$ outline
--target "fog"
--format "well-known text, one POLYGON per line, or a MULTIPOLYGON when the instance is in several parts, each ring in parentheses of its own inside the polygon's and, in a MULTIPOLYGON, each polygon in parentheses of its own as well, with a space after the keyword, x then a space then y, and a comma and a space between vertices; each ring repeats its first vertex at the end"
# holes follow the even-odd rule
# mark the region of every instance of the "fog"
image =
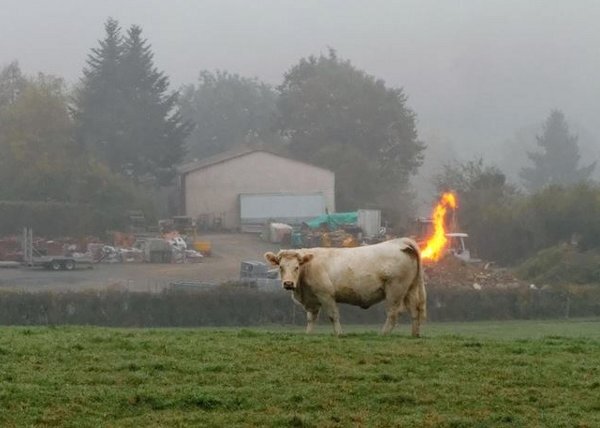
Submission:
POLYGON ((599 1, 400 1, 289 1, 273 0, 187 1, 109 0, 97 1, 59 0, 53 1, 1 0, 0 65, 17 59, 25 73, 45 72, 64 77, 70 83, 77 83, 89 51, 103 35, 103 22, 111 15, 125 27, 139 24, 154 50, 156 66, 170 76, 173 87, 194 82, 200 69, 224 70, 255 77, 274 85, 280 84, 284 72, 302 57, 323 52, 332 47, 357 67, 386 81, 389 86, 403 87, 409 98, 408 105, 417 112, 420 137, 430 146, 424 175, 442 160, 454 157, 461 159, 482 155, 495 162, 506 163, 506 147, 523 146, 522 139, 534 144, 533 137, 552 108, 563 110, 574 133, 580 134, 581 151, 587 159, 600 156, 597 142, 600 126, 595 116, 600 109, 600 62, 599 1))

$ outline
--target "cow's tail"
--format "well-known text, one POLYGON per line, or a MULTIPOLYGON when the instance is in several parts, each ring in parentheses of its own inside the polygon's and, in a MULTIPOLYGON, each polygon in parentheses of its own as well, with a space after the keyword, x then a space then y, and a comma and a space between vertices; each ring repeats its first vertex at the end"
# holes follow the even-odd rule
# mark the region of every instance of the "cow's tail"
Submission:
POLYGON ((406 247, 402 250, 416 259, 417 265, 416 273, 412 282, 410 285, 404 301, 405 308, 409 310, 414 319, 415 315, 420 322, 425 321, 427 314, 426 305, 427 297, 424 280, 424 275, 420 248, 416 242, 407 238, 402 238, 406 247))

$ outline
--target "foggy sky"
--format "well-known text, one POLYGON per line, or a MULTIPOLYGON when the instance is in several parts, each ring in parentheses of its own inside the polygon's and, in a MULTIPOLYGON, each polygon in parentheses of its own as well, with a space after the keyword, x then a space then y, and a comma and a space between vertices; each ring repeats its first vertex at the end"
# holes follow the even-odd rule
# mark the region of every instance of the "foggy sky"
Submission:
POLYGON ((384 79, 389 86, 403 87, 409 98, 408 104, 418 115, 420 136, 432 145, 449 145, 459 157, 466 152, 496 156, 500 147, 520 130, 540 126, 552 108, 562 108, 573 130, 589 135, 592 147, 600 136, 600 122, 596 117, 600 109, 600 2, 592 0, 478 1, 438 0, 434 1, 218 0, 213 1, 151 0, 0 0, 0 67, 17 59, 25 73, 32 74, 40 71, 64 77, 70 84, 78 81, 88 52, 104 35, 103 23, 109 15, 118 20, 124 29, 133 24, 140 25, 153 48, 156 66, 170 76, 173 88, 196 81, 199 71, 220 69, 258 78, 274 85, 281 83, 283 73, 302 57, 327 52, 328 46, 337 49, 339 55, 370 74, 384 79))

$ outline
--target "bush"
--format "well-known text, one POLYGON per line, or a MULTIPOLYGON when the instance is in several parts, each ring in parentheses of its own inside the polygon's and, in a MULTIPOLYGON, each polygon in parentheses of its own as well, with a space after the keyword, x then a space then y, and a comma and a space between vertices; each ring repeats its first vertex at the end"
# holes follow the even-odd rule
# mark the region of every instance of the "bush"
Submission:
POLYGON ((571 245, 563 244, 540 251, 534 256, 530 258, 518 267, 517 274, 521 277, 537 284, 583 284, 600 283, 600 253, 596 250, 592 250, 583 252, 571 245))
MULTIPOLYGON (((267 292, 242 286, 227 285, 198 291, 181 291, 169 290, 158 293, 110 290, 85 292, 50 292, 30 293, 5 291, 0 293, 0 325, 60 325, 64 324, 132 327, 254 326, 274 324, 305 325, 305 312, 293 302, 288 294, 280 291, 267 292)), ((457 321, 550 318, 569 316, 600 316, 600 287, 578 287, 573 289, 533 290, 467 290, 452 288, 436 288, 428 290, 428 313, 430 321, 457 321)), ((355 306, 340 305, 342 324, 382 324, 385 318, 383 304, 365 311, 355 306)), ((321 323, 328 323, 326 315, 320 315, 321 323)))
POLYGON ((50 237, 73 236, 83 236, 93 234, 102 234, 108 229, 122 226, 125 217, 119 218, 113 215, 94 209, 88 205, 58 202, 0 201, 0 236, 18 233, 25 227, 32 227, 36 235, 50 237))

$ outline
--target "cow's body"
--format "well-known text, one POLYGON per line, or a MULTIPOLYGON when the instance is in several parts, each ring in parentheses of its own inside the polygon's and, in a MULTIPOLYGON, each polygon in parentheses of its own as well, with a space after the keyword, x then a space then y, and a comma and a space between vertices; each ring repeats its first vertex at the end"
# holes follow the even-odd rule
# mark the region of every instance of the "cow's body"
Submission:
POLYGON ((279 265, 284 288, 292 290, 294 299, 306 309, 308 321, 307 332, 312 331, 320 309, 324 308, 332 322, 336 334, 340 334, 339 312, 336 303, 345 303, 367 308, 385 299, 387 318, 382 330, 384 334, 390 332, 395 325, 398 316, 405 308, 409 310, 412 318, 412 334, 418 337, 420 324, 426 315, 426 294, 423 279, 419 248, 415 242, 405 237, 378 244, 353 248, 317 248, 294 250, 282 250, 278 254, 266 253, 265 258, 273 264, 279 265))

